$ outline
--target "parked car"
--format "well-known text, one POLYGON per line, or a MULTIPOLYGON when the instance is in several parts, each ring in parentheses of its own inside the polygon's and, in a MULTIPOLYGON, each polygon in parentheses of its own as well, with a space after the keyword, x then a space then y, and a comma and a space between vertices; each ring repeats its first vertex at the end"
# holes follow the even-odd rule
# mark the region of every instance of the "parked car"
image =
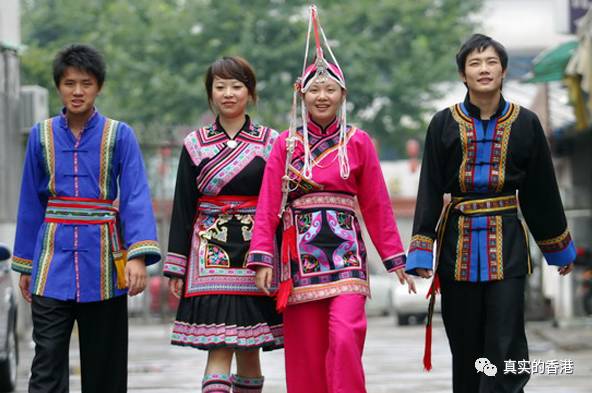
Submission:
MULTIPOLYGON (((391 292, 392 296, 393 313, 397 324, 401 326, 416 323, 424 323, 427 313, 429 300, 425 298, 431 284, 431 280, 413 277, 416 285, 417 294, 409 293, 407 285, 401 285, 397 282, 394 286, 391 292)), ((440 296, 436 297, 435 312, 440 312, 440 296)))
POLYGON ((0 243, 0 393, 13 392, 16 386, 18 357, 18 345, 16 325, 17 321, 17 311, 16 294, 11 282, 9 261, 11 254, 8 248, 4 245, 0 243))

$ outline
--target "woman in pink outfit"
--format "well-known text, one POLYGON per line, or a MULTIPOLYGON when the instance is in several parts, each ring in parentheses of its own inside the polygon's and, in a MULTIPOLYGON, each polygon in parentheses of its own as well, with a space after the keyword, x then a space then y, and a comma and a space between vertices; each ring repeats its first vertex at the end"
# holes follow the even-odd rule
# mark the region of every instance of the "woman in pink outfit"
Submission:
POLYGON ((284 312, 284 333, 288 393, 366 393, 362 357, 366 331, 365 300, 369 293, 366 253, 356 212, 356 199, 372 240, 389 272, 395 272, 400 282, 409 284, 410 290, 415 291, 414 285, 404 272, 406 258, 373 142, 367 133, 346 123, 346 88, 343 74, 328 45, 323 31, 317 22, 316 7, 310 9, 309 36, 313 26, 316 40, 316 57, 308 67, 305 53, 303 74, 296 84, 290 128, 281 134, 273 148, 266 166, 259 198, 247 266, 257 271, 256 278, 257 286, 269 294, 274 268, 280 268, 281 282, 277 295, 277 309, 284 312), (283 228, 280 266, 274 266, 274 239, 281 219, 283 228), (296 108, 299 96, 301 100, 302 125, 296 128, 296 108), (325 60, 321 46, 321 36, 333 62, 325 60))

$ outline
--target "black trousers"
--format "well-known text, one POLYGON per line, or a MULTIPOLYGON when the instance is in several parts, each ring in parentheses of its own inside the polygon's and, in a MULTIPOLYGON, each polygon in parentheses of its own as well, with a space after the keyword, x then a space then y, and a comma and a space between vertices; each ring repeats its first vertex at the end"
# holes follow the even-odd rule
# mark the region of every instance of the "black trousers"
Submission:
POLYGON ((29 393, 67 393, 69 389, 69 363, 68 358, 70 338, 75 320, 78 326, 81 367, 81 384, 83 393, 126 393, 127 387, 128 321, 127 316, 127 296, 121 296, 104 301, 85 303, 77 303, 73 301, 62 301, 40 296, 32 296, 33 339, 35 343, 35 354, 32 364, 29 385, 29 393))
POLYGON ((453 393, 523 393, 523 388, 531 376, 527 373, 517 374, 509 373, 504 375, 505 361, 513 360, 517 366, 519 361, 528 360, 528 349, 524 323, 525 278, 521 277, 492 282, 471 283, 448 280, 441 280, 442 308, 442 315, 452 354, 453 366, 453 393), (486 358, 497 367, 497 375, 489 376, 476 370, 475 361, 480 358, 486 358))

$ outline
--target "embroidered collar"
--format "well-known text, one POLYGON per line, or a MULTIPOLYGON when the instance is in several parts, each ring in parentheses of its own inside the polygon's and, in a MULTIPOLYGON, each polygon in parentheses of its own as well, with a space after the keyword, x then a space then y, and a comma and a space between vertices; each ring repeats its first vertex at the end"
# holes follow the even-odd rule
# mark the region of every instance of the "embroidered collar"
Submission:
POLYGON ((326 127, 323 127, 317 123, 309 117, 309 122, 308 120, 307 127, 308 131, 318 136, 324 137, 335 133, 340 129, 340 125, 336 116, 326 127))
MULTIPOLYGON (((246 132, 252 131, 253 127, 252 123, 249 116, 245 114, 245 121, 235 136, 235 138, 239 136, 241 133, 246 132)), ((213 130, 224 134, 229 139, 233 139, 228 134, 221 124, 219 118, 219 116, 217 116, 215 121, 212 126, 213 130)))
POLYGON ((268 133, 264 132, 266 128, 253 123, 248 115, 246 115, 244 124, 238 132, 235 137, 231 139, 220 123, 218 116, 215 121, 209 126, 201 129, 197 131, 201 144, 206 145, 216 143, 225 142, 229 140, 233 140, 252 143, 252 142, 259 143, 266 143, 266 136, 268 133))
MULTIPOLYGON (((461 105, 465 114, 473 118, 481 120, 480 112, 480 108, 470 102, 470 98, 468 93, 467 93, 464 100, 463 104, 461 105)), ((506 108, 507 104, 503 96, 501 94, 497 110, 492 116, 491 119, 497 118, 501 116, 506 108)))
MULTIPOLYGON (((99 120, 101 116, 96 107, 93 107, 93 112, 89 118, 87 120, 85 124, 84 130, 90 129, 91 128, 95 126, 99 120)), ((61 109, 59 123, 63 129, 67 129, 69 128, 67 116, 66 118, 66 109, 65 107, 61 109)))

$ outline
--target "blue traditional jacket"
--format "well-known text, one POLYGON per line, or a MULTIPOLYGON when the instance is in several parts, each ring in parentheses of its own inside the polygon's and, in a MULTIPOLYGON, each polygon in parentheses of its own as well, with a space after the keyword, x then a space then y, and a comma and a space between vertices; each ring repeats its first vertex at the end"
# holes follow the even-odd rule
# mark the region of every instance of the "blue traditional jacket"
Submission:
POLYGON ((531 273, 532 266, 529 254, 528 229, 550 265, 564 266, 575 260, 575 249, 567 224, 553 168, 550 151, 542 128, 536 115, 527 109, 501 99, 496 113, 488 120, 482 120, 479 109, 470 102, 467 95, 465 101, 437 113, 432 120, 427 133, 412 237, 406 269, 410 274, 416 274, 416 268, 432 269, 434 258, 438 263, 437 272, 441 278, 471 282, 492 281, 524 276, 531 273), (451 202, 442 211, 444 194, 451 194, 451 202), (517 211, 522 212, 523 222, 517 211), (434 251, 434 241, 438 246, 434 251))
POLYGON ((133 131, 126 123, 108 119, 95 110, 78 138, 71 132, 64 114, 45 120, 32 128, 27 145, 18 214, 12 269, 23 274, 32 274, 30 290, 32 294, 62 300, 85 302, 99 301, 126 294, 126 288, 118 288, 114 260, 123 255, 122 261, 144 256, 147 266, 160 261, 160 253, 150 195, 141 152, 133 131))

